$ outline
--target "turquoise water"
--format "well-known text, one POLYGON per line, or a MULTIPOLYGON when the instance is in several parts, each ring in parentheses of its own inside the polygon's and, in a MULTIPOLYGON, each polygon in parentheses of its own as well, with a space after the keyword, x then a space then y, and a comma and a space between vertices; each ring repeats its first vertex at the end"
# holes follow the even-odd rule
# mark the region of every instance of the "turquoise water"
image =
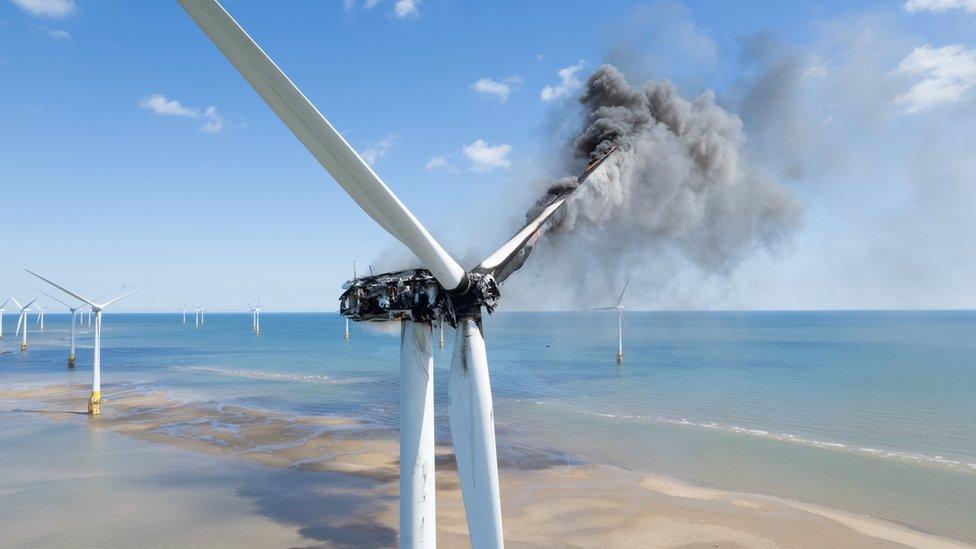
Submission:
MULTIPOLYGON (((625 315, 625 364, 615 365, 616 321, 611 315, 580 313, 500 313, 486 321, 501 459, 509 462, 539 450, 563 460, 597 462, 664 474, 703 485, 797 499, 904 523, 921 530, 976 542, 976 312, 848 312, 632 313, 625 315)), ((267 314, 262 315, 262 335, 251 334, 249 314, 209 314, 202 329, 181 325, 179 315, 105 314, 103 342, 103 393, 109 400, 114 382, 167 388, 189 398, 306 414, 356 415, 392 431, 397 423, 398 337, 354 325, 349 346, 342 339, 343 320, 334 314, 267 314)), ((0 369, 0 385, 57 382, 87 383, 90 375, 90 331, 83 329, 77 369, 65 368, 68 317, 51 314, 44 334, 31 331, 31 352, 21 355, 10 332, 0 344, 0 369)), ((439 438, 448 440, 445 400, 452 339, 449 331, 446 349, 435 352, 439 438)))

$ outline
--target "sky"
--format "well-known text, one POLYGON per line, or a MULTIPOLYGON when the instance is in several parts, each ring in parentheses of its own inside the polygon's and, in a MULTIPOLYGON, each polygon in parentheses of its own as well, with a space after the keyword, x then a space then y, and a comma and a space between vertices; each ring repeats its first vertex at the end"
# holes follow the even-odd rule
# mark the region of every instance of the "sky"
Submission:
MULTIPOLYGON (((589 74, 611 61, 634 83, 668 80, 688 99, 712 90, 719 105, 741 118, 747 142, 744 153, 798 199, 803 221, 776 249, 758 248, 726 272, 717 275, 662 256, 613 274, 609 297, 633 275, 626 305, 633 309, 779 309, 976 308, 976 186, 976 0, 929 0, 849 2, 491 2, 420 0, 228 1, 223 4, 446 247, 465 260, 482 258, 515 230, 540 181, 571 175, 558 155, 580 120, 578 97, 589 74)), ((210 311, 243 311, 260 296, 266 311, 333 311, 353 264, 395 267, 403 248, 359 210, 249 87, 175 1, 67 0, 0 0, 0 192, 4 232, 0 292, 29 300, 43 285, 22 271, 27 267, 90 297, 148 284, 148 288, 117 304, 118 311, 172 311, 202 303, 210 311)), ((515 274, 505 309, 559 309, 600 304, 601 296, 579 296, 517 281, 515 274)), ((547 275, 544 254, 526 266, 534 281, 547 275)))

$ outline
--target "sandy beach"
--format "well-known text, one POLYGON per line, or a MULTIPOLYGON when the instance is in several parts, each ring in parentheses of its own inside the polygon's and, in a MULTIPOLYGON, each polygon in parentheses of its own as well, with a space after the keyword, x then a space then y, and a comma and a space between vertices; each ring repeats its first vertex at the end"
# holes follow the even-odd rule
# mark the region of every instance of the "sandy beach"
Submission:
MULTIPOLYGON (((110 513, 87 505, 64 514, 56 508, 66 500, 35 501, 28 512, 17 504, 18 498, 36 489, 41 477, 5 480, 4 538, 12 546, 39 546, 76 537, 96 541, 106 529, 121 542, 132 544, 145 535, 159 546, 396 546, 398 465, 395 433, 349 418, 287 415, 227 405, 209 407, 159 391, 146 392, 126 385, 109 386, 102 417, 90 418, 83 413, 88 392, 84 386, 40 385, 0 394, 6 424, 24 422, 36 429, 55 428, 89 441, 92 436, 111 438, 144 457, 104 474, 111 478, 157 474, 159 457, 164 457, 163 470, 185 471, 181 488, 189 493, 170 498, 115 484, 110 513), (183 527, 191 502, 199 502, 199 511, 215 520, 195 521, 194 531, 183 527), (137 527, 117 529, 119 519, 129 525, 152 524, 151 533, 137 527), (227 480, 209 483, 215 466, 227 480)), ((967 547, 964 543, 921 533, 903 526, 837 510, 758 495, 736 493, 693 486, 647 472, 630 471, 596 464, 565 464, 534 455, 507 460, 503 454, 501 478, 506 541, 511 547, 967 547)), ((437 501, 439 546, 467 547, 464 513, 449 447, 439 447, 437 501)), ((72 470, 72 474, 85 475, 84 464, 72 470)))

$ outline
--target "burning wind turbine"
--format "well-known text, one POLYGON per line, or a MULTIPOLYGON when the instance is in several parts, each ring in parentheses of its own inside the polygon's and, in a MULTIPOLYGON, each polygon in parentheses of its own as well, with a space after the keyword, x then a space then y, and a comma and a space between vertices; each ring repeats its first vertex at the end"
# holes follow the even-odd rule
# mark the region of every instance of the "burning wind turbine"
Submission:
POLYGON ((81 308, 85 306, 85 303, 78 304, 73 306, 50 294, 41 290, 37 290, 41 293, 45 295, 67 307, 71 314, 71 322, 70 345, 68 360, 68 367, 74 367, 76 363, 76 333, 75 326, 76 314, 81 308))
POLYGON ((93 366, 91 394, 88 406, 89 415, 100 415, 101 394, 100 389, 100 362, 101 340, 101 321, 102 311, 110 305, 136 292, 139 288, 128 291, 120 296, 103 303, 96 303, 57 284, 29 270, 24 270, 30 274, 51 285, 65 293, 89 305, 94 312, 95 320, 93 366))
POLYGON ((616 355, 616 363, 622 363, 623 357, 622 334, 623 312, 622 300, 631 280, 629 276, 614 306, 597 308, 591 309, 594 311, 616 311, 618 319, 618 349, 616 355))
POLYGON ((27 333, 27 325, 30 308, 37 299, 33 300, 22 306, 12 295, 11 298, 20 310, 15 337, 21 334, 21 330, 23 330, 20 348, 20 352, 26 352, 28 348, 27 333))
MULTIPOLYGON (((492 405, 486 348, 481 324, 482 309, 493 310, 501 297, 497 286, 522 266, 546 222, 579 186, 569 186, 557 193, 504 245, 475 268, 465 272, 279 68, 215 0, 180 0, 181 5, 300 141, 372 219, 411 250, 427 268, 376 275, 350 281, 340 299, 340 312, 352 320, 401 320, 400 509, 400 547, 435 547, 432 322, 440 317, 456 327, 456 341, 449 382, 449 418, 471 543, 474 548, 503 547, 503 537, 492 405)), ((582 183, 615 148, 608 149, 603 156, 590 164, 577 182, 582 183)))

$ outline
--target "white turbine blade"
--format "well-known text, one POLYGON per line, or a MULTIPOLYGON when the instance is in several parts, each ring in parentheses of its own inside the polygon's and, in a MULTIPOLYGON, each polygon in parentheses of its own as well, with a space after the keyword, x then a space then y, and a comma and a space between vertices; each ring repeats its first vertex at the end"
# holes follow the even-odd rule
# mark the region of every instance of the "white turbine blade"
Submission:
POLYGON ((15 333, 15 337, 19 336, 21 328, 21 326, 24 320, 24 315, 22 310, 19 316, 17 325, 15 333))
POLYGON ((31 306, 33 304, 36 302, 36 299, 34 299, 27 303, 23 308, 26 310, 28 310, 31 306))
POLYGON ((97 304, 88 299, 77 294, 45 278, 38 274, 33 272, 26 268, 25 271, 55 287, 77 299, 78 299, 93 306, 97 306, 97 304))
POLYGON ((60 303, 64 305, 70 309, 72 308, 72 306, 68 304, 54 296, 43 291, 38 289, 39 292, 60 303))
POLYGON ((123 299, 124 298, 145 288, 145 286, 138 288, 134 289, 115 298, 101 305, 100 308, 103 309, 114 303, 123 299))
POLYGON ((459 322, 456 332, 456 341, 449 381, 449 421, 472 548, 503 548, 502 523, 493 414, 493 408, 485 344, 482 332, 476 320, 467 317, 459 322))
POLYGON ((13 301, 18 308, 19 309, 23 309, 23 308, 19 301, 15 298, 12 296, 10 296, 10 299, 13 300, 13 301))
POLYGON ((256 91, 311 153, 368 215, 413 252, 445 288, 456 289, 465 278, 463 269, 440 245, 325 118, 267 55, 215 0, 180 0, 181 5, 256 91))
POLYGON ((617 306, 620 306, 620 304, 628 287, 632 277, 632 276, 633 275, 629 276, 622 290, 616 303, 617 306))
POLYGON ((9 298, 6 300, 1 304, 0 305, 0 309, 3 309, 10 300, 9 298))

